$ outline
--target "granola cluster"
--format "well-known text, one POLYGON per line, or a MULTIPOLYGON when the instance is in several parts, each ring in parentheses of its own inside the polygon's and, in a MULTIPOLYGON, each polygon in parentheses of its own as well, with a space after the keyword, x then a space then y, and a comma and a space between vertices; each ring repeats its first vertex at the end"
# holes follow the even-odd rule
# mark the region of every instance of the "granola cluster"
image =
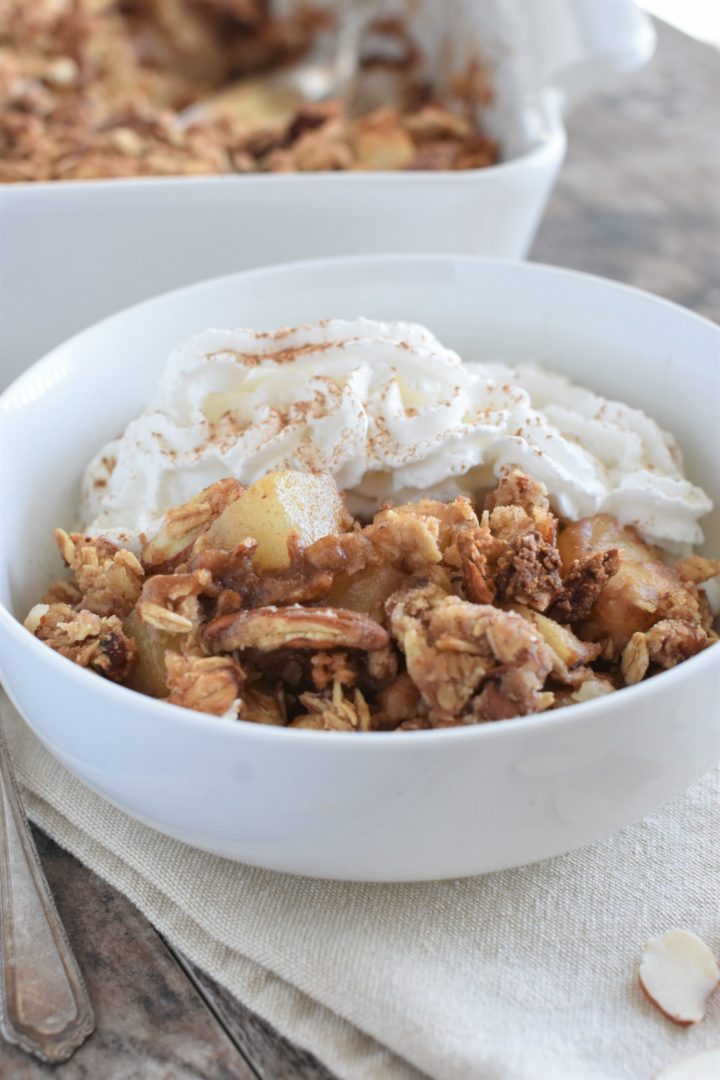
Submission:
POLYGON ((604 514, 562 526, 550 509, 545 488, 516 469, 508 469, 479 513, 464 495, 448 503, 430 499, 383 509, 366 525, 348 518, 331 478, 287 471, 268 475, 247 490, 230 478, 211 485, 188 503, 169 512, 161 530, 145 544, 140 559, 104 539, 56 530, 59 549, 71 572, 30 613, 25 624, 39 639, 80 665, 153 696, 203 712, 271 725, 341 731, 413 730, 473 724, 535 713, 609 693, 681 662, 717 640, 707 599, 698 585, 720 572, 720 563, 694 555, 671 566, 633 530, 604 514), (320 499, 324 517, 314 532, 307 512, 320 499))
MULTIPOLYGON (((433 101, 431 89, 412 75, 416 57, 406 49, 400 101, 349 117, 338 102, 301 108, 287 123, 265 128, 228 116, 181 121, 181 112, 236 79, 292 61, 305 53, 328 18, 307 4, 297 4, 292 15, 273 17, 269 0, 28 0, 0 0, 0 182, 145 176, 372 169, 468 169, 493 164, 499 152, 494 141, 476 129, 475 106, 490 95, 487 74, 478 68, 463 77, 468 86, 457 86, 467 105, 450 108, 433 101)), ((379 31, 402 39, 401 28, 380 24, 379 31)), ((370 73, 379 61, 369 54, 363 63, 370 73)))

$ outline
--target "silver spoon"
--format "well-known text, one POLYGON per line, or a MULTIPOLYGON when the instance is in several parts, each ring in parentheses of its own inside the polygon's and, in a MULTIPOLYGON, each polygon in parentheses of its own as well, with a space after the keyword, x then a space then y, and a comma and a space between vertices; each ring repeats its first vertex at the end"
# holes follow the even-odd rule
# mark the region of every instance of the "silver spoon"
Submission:
POLYGON ((9 756, 0 731, 0 1031, 5 1039, 46 1062, 55 1063, 67 1060, 94 1029, 94 1015, 84 983, 47 884, 19 797, 12 773, 9 756))
POLYGON ((212 120, 227 116, 253 129, 284 126, 301 104, 321 102, 333 98, 347 99, 357 75, 361 42, 369 25, 383 5, 383 0, 342 0, 339 4, 338 23, 332 55, 328 58, 312 55, 299 62, 260 76, 241 79, 194 103, 179 115, 178 122, 183 129, 196 122, 212 120))

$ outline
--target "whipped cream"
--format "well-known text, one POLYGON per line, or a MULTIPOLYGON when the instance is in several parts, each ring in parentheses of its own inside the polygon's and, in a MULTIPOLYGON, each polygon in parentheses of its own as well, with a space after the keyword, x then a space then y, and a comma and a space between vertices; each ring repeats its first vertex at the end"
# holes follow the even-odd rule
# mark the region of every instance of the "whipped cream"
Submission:
POLYGON ((164 371, 156 400, 89 464, 83 486, 83 516, 87 532, 106 535, 134 548, 157 529, 166 510, 185 501, 207 485, 229 474, 248 485, 272 470, 287 467, 333 473, 352 513, 370 515, 384 500, 407 501, 425 495, 448 498, 489 489, 504 466, 517 466, 546 485, 555 511, 570 520, 604 512, 637 526, 644 538, 674 552, 703 541, 698 519, 713 507, 708 496, 684 477, 680 451, 674 439, 641 411, 607 399, 531 364, 465 363, 421 325, 360 320, 331 320, 270 333, 247 330, 209 330, 172 351, 164 371))

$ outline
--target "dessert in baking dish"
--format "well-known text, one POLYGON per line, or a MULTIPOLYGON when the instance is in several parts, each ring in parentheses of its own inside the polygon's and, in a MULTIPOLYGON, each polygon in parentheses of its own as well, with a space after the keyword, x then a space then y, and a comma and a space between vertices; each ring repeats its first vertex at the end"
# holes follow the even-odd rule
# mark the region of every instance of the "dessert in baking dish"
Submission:
POLYGON ((306 54, 318 36, 328 29, 328 14, 303 3, 277 17, 266 0, 114 0, 0 0, 0 182, 231 173, 481 168, 498 160, 498 144, 477 127, 478 107, 491 98, 488 71, 476 63, 459 78, 451 100, 440 99, 417 65, 418 54, 411 37, 397 19, 375 23, 363 53, 358 96, 352 111, 336 100, 268 114, 266 101, 248 115, 248 96, 241 116, 230 108, 193 117, 184 111, 236 80, 279 67, 306 54))

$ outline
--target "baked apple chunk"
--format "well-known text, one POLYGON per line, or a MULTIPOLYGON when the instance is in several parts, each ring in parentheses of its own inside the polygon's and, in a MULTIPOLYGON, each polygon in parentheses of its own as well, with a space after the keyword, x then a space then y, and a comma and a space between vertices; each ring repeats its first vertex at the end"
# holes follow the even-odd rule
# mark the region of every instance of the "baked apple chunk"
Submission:
POLYGON ((282 470, 267 474, 230 503, 202 535, 196 548, 217 548, 233 550, 249 538, 256 544, 252 561, 259 570, 281 570, 290 567, 292 546, 300 551, 322 537, 341 531, 345 516, 344 507, 333 478, 328 475, 307 474, 294 470, 282 470))

